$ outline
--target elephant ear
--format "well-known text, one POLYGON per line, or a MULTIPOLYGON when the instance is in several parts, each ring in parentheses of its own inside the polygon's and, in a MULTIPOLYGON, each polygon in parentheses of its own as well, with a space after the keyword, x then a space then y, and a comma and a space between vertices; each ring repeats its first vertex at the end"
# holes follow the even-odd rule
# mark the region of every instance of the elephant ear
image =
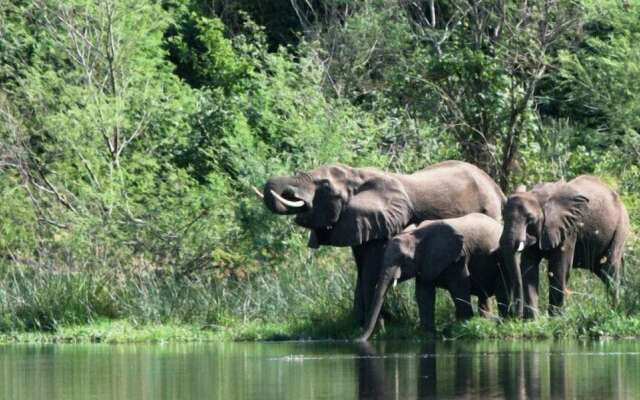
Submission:
POLYGON ((425 263, 427 268, 421 270, 426 274, 425 278, 429 279, 433 279, 439 275, 446 267, 459 260, 463 256, 464 236, 448 224, 440 222, 428 225, 420 235, 424 237, 420 242, 418 257, 425 263))
POLYGON ((411 217, 411 204, 408 196, 401 184, 397 180, 384 177, 376 177, 366 181, 356 190, 347 203, 343 207, 340 217, 333 227, 331 234, 331 244, 338 246, 356 246, 377 239, 387 239, 403 231, 410 221, 411 217))
POLYGON ((555 196, 550 198, 543 207, 544 219, 541 235, 540 248, 546 250, 552 249, 557 247, 569 236, 576 231, 578 224, 581 220, 587 208, 589 201, 585 196, 579 195, 570 195, 566 196, 555 196))

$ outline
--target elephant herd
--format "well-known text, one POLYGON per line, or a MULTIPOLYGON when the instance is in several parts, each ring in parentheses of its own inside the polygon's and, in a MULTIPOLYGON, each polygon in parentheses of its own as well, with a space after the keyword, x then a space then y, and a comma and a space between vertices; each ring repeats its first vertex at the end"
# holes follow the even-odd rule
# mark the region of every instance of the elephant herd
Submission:
POLYGON ((618 195, 595 177, 583 175, 568 182, 541 183, 528 192, 523 186, 507 198, 491 177, 474 165, 458 161, 445 161, 408 175, 336 164, 328 165, 292 176, 270 178, 260 193, 267 208, 277 214, 293 214, 296 223, 310 231, 308 247, 331 246, 351 246, 357 268, 357 278, 354 299, 354 316, 365 331, 358 340, 367 340, 373 332, 381 311, 385 295, 390 286, 410 278, 416 279, 416 293, 421 325, 429 332, 434 332, 435 287, 447 289, 454 300, 456 319, 472 318, 471 295, 477 296, 481 315, 490 316, 489 297, 496 296, 500 317, 535 318, 538 313, 539 264, 543 258, 548 260, 549 294, 549 315, 555 315, 562 309, 571 267, 589 269, 604 282, 613 298, 617 300, 623 262, 623 248, 630 229, 628 214, 618 195))

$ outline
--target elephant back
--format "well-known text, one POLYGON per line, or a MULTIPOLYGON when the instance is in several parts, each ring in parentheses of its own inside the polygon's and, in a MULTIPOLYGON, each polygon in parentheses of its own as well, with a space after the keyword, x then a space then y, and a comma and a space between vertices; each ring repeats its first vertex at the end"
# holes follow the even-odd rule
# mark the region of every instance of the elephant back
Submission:
POLYGON ((501 211, 506 201, 506 197, 499 187, 491 177, 479 168, 469 163, 458 161, 448 161, 436 164, 410 175, 400 177, 413 204, 414 223, 430 219, 443 219, 460 217, 472 213, 479 213, 487 215, 496 220, 501 220, 501 211))
POLYGON ((469 256, 474 256, 483 254, 486 255, 496 253, 499 247, 499 243, 503 227, 498 221, 484 214, 478 213, 471 213, 462 217, 446 220, 451 226, 465 238, 465 247, 469 256))
POLYGON ((608 254, 617 252, 612 247, 621 248, 630 231, 629 217, 625 207, 617 193, 597 178, 592 176, 582 175, 568 183, 571 189, 588 199, 588 202, 577 229, 578 235, 576 249, 576 257, 583 261, 584 267, 591 267, 596 265, 600 262, 602 257, 610 257, 619 258, 617 254, 608 254))

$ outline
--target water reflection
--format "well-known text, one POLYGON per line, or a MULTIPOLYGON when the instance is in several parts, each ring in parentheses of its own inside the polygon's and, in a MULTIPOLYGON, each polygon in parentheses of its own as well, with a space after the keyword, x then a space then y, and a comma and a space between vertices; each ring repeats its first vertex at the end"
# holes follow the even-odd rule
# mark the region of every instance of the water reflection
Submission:
POLYGON ((621 344, 623 348, 632 347, 631 351, 608 354, 606 344, 603 349, 601 344, 569 345, 560 343, 532 344, 513 343, 509 344, 447 344, 431 342, 422 344, 418 353, 413 357, 396 353, 386 345, 373 346, 369 344, 357 345, 358 358, 356 362, 358 399, 429 399, 436 398, 477 399, 494 398, 517 399, 606 398, 633 398, 640 389, 640 357, 638 345, 634 343, 621 344), (415 376, 411 377, 411 366, 404 361, 415 361, 415 376), (405 384, 408 376, 414 383, 415 389, 405 384), (397 378, 402 375, 406 375, 402 380, 397 378))
POLYGON ((504 342, 457 343, 453 342, 396 342, 365 344, 345 343, 305 343, 199 344, 142 346, 72 345, 44 346, 0 346, 0 400, 41 399, 170 399, 346 399, 478 399, 635 398, 640 391, 640 344, 634 341, 601 343, 549 342, 536 343, 504 342))
MULTIPOLYGON (((421 345, 419 354, 411 356, 393 353, 382 355, 369 343, 356 344, 358 357, 356 361, 358 397, 359 400, 373 400, 407 398, 417 398, 422 399, 433 398, 438 395, 437 386, 438 376, 436 348, 435 342, 428 342, 421 345), (416 390, 413 397, 411 388, 399 384, 399 376, 411 370, 410 366, 404 365, 403 361, 408 361, 409 364, 418 362, 415 378, 416 390)), ((454 381, 454 393, 464 393, 468 379, 467 366, 463 361, 455 364, 454 381)))
POLYGON ((433 398, 436 394, 437 371, 436 364, 436 347, 434 342, 427 342, 422 347, 418 359, 417 382, 417 394, 418 398, 433 398))
POLYGON ((355 347, 358 357, 356 360, 356 367, 358 383, 357 388, 358 399, 382 399, 387 398, 385 390, 392 388, 390 380, 392 377, 385 376, 384 358, 380 357, 373 347, 370 343, 357 343, 355 347))

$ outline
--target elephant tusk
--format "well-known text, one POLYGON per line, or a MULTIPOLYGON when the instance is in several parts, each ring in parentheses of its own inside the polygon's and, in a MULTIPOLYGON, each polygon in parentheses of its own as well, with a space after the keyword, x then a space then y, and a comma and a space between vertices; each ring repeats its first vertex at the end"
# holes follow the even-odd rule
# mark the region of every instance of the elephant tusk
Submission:
POLYGON ((393 289, 395 289, 397 285, 398 279, 396 279, 398 278, 394 279, 393 286, 392 285, 393 289))
POLYGON ((522 252, 524 250, 525 246, 524 242, 519 242, 519 245, 517 249, 517 252, 522 252))
POLYGON ((251 186, 252 189, 256 194, 259 198, 264 199, 264 197, 263 193, 254 186, 251 186))
POLYGON ((273 190, 270 190, 271 194, 279 201, 288 207, 297 208, 303 207, 306 203, 302 200, 296 201, 292 201, 285 199, 279 195, 273 190))

